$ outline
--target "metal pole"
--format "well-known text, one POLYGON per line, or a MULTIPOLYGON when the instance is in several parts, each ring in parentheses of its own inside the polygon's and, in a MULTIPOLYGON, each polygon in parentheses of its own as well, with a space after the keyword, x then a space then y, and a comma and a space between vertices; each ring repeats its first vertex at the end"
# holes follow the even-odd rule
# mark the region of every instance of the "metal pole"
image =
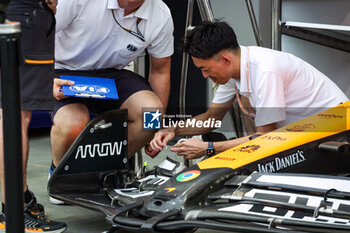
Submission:
POLYGON ((281 50, 281 0, 272 0, 271 6, 272 12, 271 10, 272 18, 272 49, 279 50, 281 50))
MULTIPOLYGON (((135 162, 135 163, 133 168, 136 174, 136 177, 139 178, 143 177, 144 173, 143 164, 143 157, 142 150, 140 149, 133 158, 135 162)), ((144 59, 145 54, 143 53, 134 60, 134 72, 142 76, 144 76, 144 61, 140 59, 144 59), (143 65, 141 69, 141 64, 143 65)))
MULTIPOLYGON (((187 78, 188 68, 189 56, 187 53, 183 52, 182 64, 181 77, 180 85, 179 102, 179 108, 180 114, 185 115, 186 111, 186 96, 187 78)), ((188 30, 190 30, 192 24, 193 14, 194 0, 188 0, 187 13, 187 14, 185 29, 184 39, 185 41, 188 33, 188 30)), ((185 166, 189 167, 190 165, 189 160, 185 159, 184 158, 184 162, 185 166)))
MULTIPOLYGON (((181 76, 180 87, 179 106, 180 114, 185 115, 186 109, 185 111, 186 101, 186 93, 187 81, 188 65, 189 55, 184 52, 183 51, 182 67, 181 76)), ((186 21, 184 38, 186 39, 188 32, 188 31, 192 24, 194 0, 188 0, 187 12, 187 16, 186 21)))
POLYGON ((252 26, 256 41, 257 45, 261 47, 263 46, 261 35, 259 31, 259 28, 257 23, 256 18, 253 7, 251 1, 252 0, 246 0, 246 3, 248 12, 251 22, 252 26))
POLYGON ((199 10, 201 17, 202 20, 211 21, 215 20, 214 19, 214 18, 211 6, 209 0, 197 0, 197 5, 198 3, 199 10))
POLYGON ((6 215, 6 233, 24 233, 24 218, 23 211, 24 207, 23 192, 22 144, 21 137, 20 92, 19 78, 20 40, 20 23, 13 23, 11 24, 0 24, 0 47, 1 79, 2 97, 3 119, 4 160, 5 182, 5 187, 6 207, 5 211, 6 215))

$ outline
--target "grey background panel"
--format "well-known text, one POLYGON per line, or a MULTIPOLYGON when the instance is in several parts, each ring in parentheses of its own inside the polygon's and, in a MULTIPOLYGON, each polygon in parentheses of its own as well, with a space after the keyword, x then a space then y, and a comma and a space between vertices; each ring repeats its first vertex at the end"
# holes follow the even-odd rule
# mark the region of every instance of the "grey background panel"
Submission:
POLYGON ((287 0, 282 0, 282 21, 294 21, 314 23, 330 24, 345 25, 350 25, 350 0, 287 0))
POLYGON ((288 36, 282 36, 282 50, 293 54, 303 59, 315 67, 331 79, 350 97, 350 53, 345 52, 335 49, 330 48, 306 41, 288 36))
MULTIPOLYGON (((284 35, 282 37, 282 50, 293 54, 303 59, 321 71, 331 79, 350 97, 350 53, 320 45, 299 39, 284 35)), ((346 0, 282 0, 282 22, 287 21, 293 21, 313 23, 330 24, 350 26, 350 1, 346 0)), ((350 32, 346 34, 350 36, 350 32)))
MULTIPOLYGON (((212 0, 211 3, 214 15, 215 18, 223 20, 230 24, 231 27, 235 30, 239 44, 247 46, 250 45, 256 45, 252 27, 250 21, 246 5, 245 0, 212 0)), ((258 21, 259 23, 259 0, 252 0, 252 4, 258 21)))

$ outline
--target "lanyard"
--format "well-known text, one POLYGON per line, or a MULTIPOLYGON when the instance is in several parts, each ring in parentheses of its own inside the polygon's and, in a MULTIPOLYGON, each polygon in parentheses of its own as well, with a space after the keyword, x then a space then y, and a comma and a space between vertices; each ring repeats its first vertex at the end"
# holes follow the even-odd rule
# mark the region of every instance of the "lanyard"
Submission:
POLYGON ((121 28, 125 31, 136 37, 142 41, 145 42, 145 39, 143 35, 140 31, 138 26, 142 19, 141 18, 137 18, 136 25, 136 30, 137 30, 136 32, 126 28, 121 25, 117 20, 114 14, 114 12, 112 9, 112 14, 115 21, 120 27, 121 28))
MULTIPOLYGON (((239 106, 243 113, 249 116, 254 119, 255 117, 256 119, 256 115, 253 113, 248 112, 243 105, 241 101, 239 96, 238 91, 236 84, 235 85, 236 98, 238 101, 239 106)), ((247 84, 248 92, 248 99, 250 99, 249 80, 249 49, 247 46, 247 51, 246 68, 247 84)))

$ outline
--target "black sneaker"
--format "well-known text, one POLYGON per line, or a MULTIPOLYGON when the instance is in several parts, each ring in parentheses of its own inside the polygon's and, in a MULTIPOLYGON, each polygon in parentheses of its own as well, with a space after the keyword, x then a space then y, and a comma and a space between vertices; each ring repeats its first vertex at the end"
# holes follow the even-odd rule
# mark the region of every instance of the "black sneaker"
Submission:
POLYGON ((34 194, 34 193, 29 190, 28 190, 32 197, 31 202, 27 204, 26 202, 27 208, 31 213, 31 214, 36 215, 43 217, 45 213, 44 212, 44 206, 42 204, 38 203, 37 204, 36 198, 34 194))
MULTIPOLYGON (((67 227, 66 223, 51 221, 43 217, 41 217, 36 215, 32 215, 28 210, 25 210, 24 215, 24 219, 25 233, 41 232, 48 233, 61 233, 65 231, 67 227)), ((0 213, 0 232, 5 232, 6 228, 5 223, 6 218, 4 213, 0 213)))
POLYGON ((24 216, 25 233, 39 232, 50 233, 61 233, 65 231, 67 227, 66 223, 60 222, 52 221, 44 217, 39 216, 37 215, 33 215, 29 212, 25 211, 24 216))

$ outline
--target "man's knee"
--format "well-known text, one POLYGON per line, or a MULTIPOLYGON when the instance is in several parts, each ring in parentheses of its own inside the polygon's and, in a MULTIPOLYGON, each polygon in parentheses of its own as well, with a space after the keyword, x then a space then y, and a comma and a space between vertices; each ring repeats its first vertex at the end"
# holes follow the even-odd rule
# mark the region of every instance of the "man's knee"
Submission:
POLYGON ((82 130, 88 122, 89 121, 78 121, 72 120, 74 121, 59 122, 55 122, 52 127, 52 133, 55 134, 60 134, 60 136, 63 136, 78 135, 82 130))
POLYGON ((66 110, 65 115, 61 114, 56 114, 53 120, 53 124, 51 134, 53 136, 61 136, 69 138, 74 138, 79 135, 79 134, 90 120, 89 114, 87 113, 82 113, 78 114, 74 113, 69 113, 71 112, 67 111, 66 110))

